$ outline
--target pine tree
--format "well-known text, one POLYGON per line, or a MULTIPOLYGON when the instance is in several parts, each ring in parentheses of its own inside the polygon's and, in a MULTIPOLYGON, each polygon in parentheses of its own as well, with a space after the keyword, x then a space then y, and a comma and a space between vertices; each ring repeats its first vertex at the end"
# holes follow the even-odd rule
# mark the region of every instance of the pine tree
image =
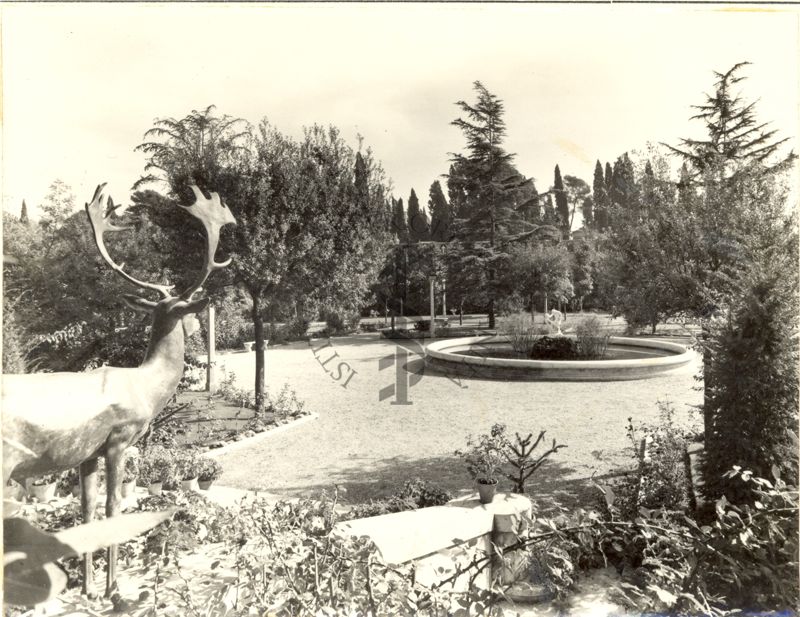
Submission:
POLYGON ((27 206, 25 201, 23 198, 19 221, 24 224, 28 224, 29 223, 29 219, 27 210, 27 206))
POLYGON ((486 271, 489 324, 490 329, 495 327, 495 297, 500 279, 497 275, 497 266, 506 259, 502 248, 513 233, 518 233, 526 224, 517 209, 519 205, 514 194, 530 182, 515 170, 512 165, 513 155, 505 151, 502 145, 505 136, 504 105, 498 97, 491 93, 477 80, 474 84, 477 100, 473 105, 460 100, 456 103, 466 117, 454 120, 451 124, 460 128, 466 139, 466 154, 453 154, 451 170, 457 175, 452 180, 454 186, 464 191, 465 202, 458 210, 460 239, 469 244, 480 243, 486 245, 479 250, 463 256, 473 260, 479 252, 486 271))
POLYGON ((772 173, 788 169, 797 158, 793 151, 784 155, 779 153, 781 147, 790 138, 774 139, 777 130, 767 128, 770 123, 760 123, 755 117, 755 102, 746 102, 740 94, 732 92, 732 87, 746 78, 739 76, 739 70, 751 63, 740 62, 724 73, 714 72, 717 79, 714 85, 715 93, 707 96, 704 104, 693 106, 699 112, 691 119, 700 119, 705 125, 708 138, 701 140, 686 138, 680 140, 680 147, 663 144, 690 164, 692 171, 702 173, 709 169, 716 170, 724 176, 731 176, 749 163, 761 164, 766 172, 772 173))
POLYGON ((440 182, 436 180, 432 184, 429 190, 428 210, 431 214, 430 235, 432 240, 443 242, 449 241, 451 237, 451 228, 453 216, 451 208, 444 196, 440 182))
POLYGON ((553 192, 555 196, 556 211, 562 231, 568 236, 569 230, 569 206, 560 170, 558 165, 555 165, 553 192))

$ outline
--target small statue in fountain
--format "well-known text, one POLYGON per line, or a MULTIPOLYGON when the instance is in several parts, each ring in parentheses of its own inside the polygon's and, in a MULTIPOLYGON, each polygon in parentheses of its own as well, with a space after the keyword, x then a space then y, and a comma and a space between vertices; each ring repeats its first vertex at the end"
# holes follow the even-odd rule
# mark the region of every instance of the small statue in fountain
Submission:
POLYGON ((546 319, 546 323, 550 326, 556 329, 556 336, 563 336, 563 332, 561 330, 561 325, 564 320, 564 316, 562 312, 554 308, 553 308, 547 316, 546 319))

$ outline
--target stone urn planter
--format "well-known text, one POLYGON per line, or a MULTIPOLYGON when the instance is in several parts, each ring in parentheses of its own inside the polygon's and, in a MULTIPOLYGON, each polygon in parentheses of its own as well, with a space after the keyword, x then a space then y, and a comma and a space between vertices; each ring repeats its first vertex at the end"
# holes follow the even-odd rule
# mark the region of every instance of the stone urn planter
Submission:
POLYGON ((209 490, 212 485, 214 481, 214 480, 210 479, 206 480, 207 479, 199 479, 198 482, 199 489, 205 491, 209 490))
POLYGON ((198 481, 197 477, 187 479, 183 479, 181 482, 181 489, 186 492, 199 490, 198 481))
POLYGON ((126 498, 130 496, 134 493, 136 485, 136 479, 123 483, 121 487, 121 493, 123 498, 126 498))
POLYGON ((31 484, 30 489, 30 494, 40 502, 48 502, 55 497, 56 486, 56 482, 49 482, 42 484, 31 484))
POLYGON ((493 483, 479 481, 477 485, 480 503, 485 504, 492 503, 496 494, 498 483, 495 479, 493 483))

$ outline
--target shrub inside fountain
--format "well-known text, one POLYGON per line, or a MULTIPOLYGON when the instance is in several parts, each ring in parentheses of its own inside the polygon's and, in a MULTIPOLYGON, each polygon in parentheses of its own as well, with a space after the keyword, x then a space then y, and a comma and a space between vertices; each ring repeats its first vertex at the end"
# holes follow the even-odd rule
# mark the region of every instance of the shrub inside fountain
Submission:
POLYGON ((544 336, 535 340, 531 348, 529 358, 537 360, 571 360, 580 358, 580 352, 578 344, 574 339, 563 336, 544 336))

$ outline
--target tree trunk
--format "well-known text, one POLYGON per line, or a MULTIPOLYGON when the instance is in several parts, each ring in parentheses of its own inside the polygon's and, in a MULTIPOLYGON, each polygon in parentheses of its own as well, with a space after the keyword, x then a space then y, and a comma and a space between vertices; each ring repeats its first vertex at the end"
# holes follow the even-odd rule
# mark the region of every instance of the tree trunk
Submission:
POLYGON ((651 334, 654 335, 656 334, 657 322, 655 321, 651 323, 651 334))
POLYGON ((254 326, 255 342, 255 396, 256 414, 263 412, 264 406, 265 378, 264 325, 260 310, 260 293, 251 293, 253 305, 252 310, 252 317, 254 326))
POLYGON ((548 306, 547 297, 545 294, 544 301, 544 321, 546 324, 547 318, 548 306))
POLYGON ((459 325, 463 327, 463 300, 462 300, 459 307, 459 325))

